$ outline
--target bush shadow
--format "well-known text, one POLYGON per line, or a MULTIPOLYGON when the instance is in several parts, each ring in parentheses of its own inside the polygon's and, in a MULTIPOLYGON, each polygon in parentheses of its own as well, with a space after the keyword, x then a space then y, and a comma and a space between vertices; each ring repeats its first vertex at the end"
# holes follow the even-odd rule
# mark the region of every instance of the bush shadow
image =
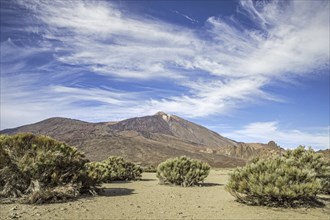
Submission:
POLYGON ((125 196, 133 194, 135 194, 134 191, 134 189, 124 188, 103 188, 99 194, 99 196, 125 196))
POLYGON ((299 209, 303 208, 307 210, 307 209, 312 208, 322 208, 326 206, 321 200, 317 199, 313 199, 302 201, 304 202, 294 203, 276 204, 277 203, 262 204, 258 204, 247 202, 242 201, 238 199, 235 200, 235 201, 248 206, 261 207, 273 208, 274 210, 276 209, 279 211, 287 211, 290 209, 295 209, 299 211, 299 209))
POLYGON ((201 183, 200 186, 203 187, 211 187, 218 186, 222 186, 225 184, 213 183, 201 183))
POLYGON ((314 200, 316 201, 312 201, 309 203, 310 207, 321 208, 325 207, 326 206, 324 202, 320 200, 314 200))
POLYGON ((128 180, 130 181, 120 180, 113 180, 115 181, 111 181, 106 184, 124 184, 131 183, 134 181, 128 180))
POLYGON ((159 179, 139 179, 141 180, 136 180, 139 181, 157 181, 159 179))

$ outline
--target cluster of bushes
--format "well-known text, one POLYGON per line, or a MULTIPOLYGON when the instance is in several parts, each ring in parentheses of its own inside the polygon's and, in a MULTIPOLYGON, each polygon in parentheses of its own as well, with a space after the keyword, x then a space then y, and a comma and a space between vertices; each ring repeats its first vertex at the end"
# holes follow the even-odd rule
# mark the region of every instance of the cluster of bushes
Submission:
POLYGON ((126 161, 126 160, 121 157, 114 156, 110 156, 109 158, 101 162, 92 162, 87 164, 88 171, 88 175, 97 181, 105 182, 118 181, 122 181, 137 180, 141 178, 142 171, 143 171, 141 167, 131 162, 126 161))
POLYGON ((96 194, 98 187, 101 183, 116 180, 134 180, 141 177, 142 169, 134 164, 126 161, 120 157, 110 157, 106 160, 101 162, 89 162, 82 153, 64 143, 45 136, 37 136, 29 133, 10 136, 6 135, 0 135, 0 198, 7 200, 29 203, 42 203, 63 201, 75 198, 82 193, 96 194))
MULTIPOLYGON (((100 184, 105 182, 135 180, 140 179, 143 171, 141 167, 125 160, 121 157, 112 156, 101 162, 89 162, 82 153, 64 143, 45 136, 38 136, 31 134, 19 134, 11 136, 0 134, 0 198, 29 203, 35 203, 56 202, 75 198, 82 193, 88 193, 95 194, 100 184)), ((321 193, 330 194, 330 161, 325 159, 321 154, 317 154, 311 149, 306 149, 301 146, 293 150, 288 150, 283 155, 265 159, 256 158, 244 167, 235 168, 225 188, 240 202, 255 205, 278 206, 290 207, 314 203, 318 203, 317 195, 321 193)), ((155 171, 161 184, 172 184, 187 187, 200 184, 209 174, 210 166, 206 163, 183 156, 166 160, 156 167, 150 167, 145 170, 155 171)))
POLYGON ((198 160, 191 159, 185 156, 177 157, 178 158, 169 159, 161 163, 157 168, 157 178, 159 178, 161 184, 171 184, 180 185, 184 187, 197 185, 201 182, 207 177, 209 173, 210 167, 207 163, 202 162, 198 160))
POLYGON ((36 136, 32 134, 19 134, 14 136, 0 135, 0 197, 5 198, 9 198, 29 203, 33 203, 54 202, 65 199, 70 199, 76 197, 81 193, 90 192, 94 192, 95 188, 98 182, 90 178, 87 174, 87 170, 85 166, 88 161, 83 154, 79 152, 74 148, 45 136, 36 136))
POLYGON ((238 168, 232 173, 226 188, 238 201, 249 204, 255 205, 278 206, 292 207, 302 205, 317 204, 317 194, 322 193, 329 193, 330 169, 330 164, 321 155, 317 154, 311 149, 307 150, 301 146, 294 150, 288 150, 284 155, 266 159, 255 159, 250 163, 244 167, 238 168))

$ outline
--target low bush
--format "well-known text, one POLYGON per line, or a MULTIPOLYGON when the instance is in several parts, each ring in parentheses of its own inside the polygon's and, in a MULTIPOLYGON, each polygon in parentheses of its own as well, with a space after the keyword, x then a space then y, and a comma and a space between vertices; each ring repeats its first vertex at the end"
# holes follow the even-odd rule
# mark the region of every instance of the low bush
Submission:
POLYGON ((191 159, 185 156, 175 158, 167 160, 158 165, 157 170, 157 177, 160 181, 161 184, 172 184, 179 185, 184 187, 196 185, 204 180, 208 176, 210 168, 208 164, 195 159, 191 159))
POLYGON ((105 182, 118 181, 122 181, 137 180, 141 178, 142 171, 143 171, 141 167, 131 162, 127 161, 121 157, 115 156, 110 156, 109 158, 101 162, 106 166, 107 171, 104 174, 104 180, 105 182))
POLYGON ((45 136, 38 136, 27 133, 25 134, 19 134, 11 136, 7 135, 0 135, 0 197, 30 203, 56 202, 75 198, 81 193, 90 192, 94 192, 95 186, 99 183, 88 177, 85 165, 88 161, 85 157, 83 153, 78 152, 75 148, 69 146, 64 143, 45 136))
POLYGON ((107 181, 107 179, 110 175, 110 170, 108 166, 105 163, 101 162, 88 162, 90 163, 86 163, 85 166, 87 170, 87 174, 89 178, 98 183, 103 183, 107 181))
POLYGON ((282 156, 284 157, 292 160, 293 165, 299 167, 297 168, 306 169, 312 169, 316 174, 316 178, 320 179, 321 183, 321 193, 330 194, 330 160, 326 158, 325 158, 323 154, 319 154, 315 152, 310 147, 306 150, 304 146, 300 146, 293 150, 289 150, 282 156))
POLYGON ((303 146, 296 149, 287 151, 283 156, 278 156, 268 159, 255 159, 250 163, 244 167, 238 168, 231 174, 228 182, 226 188, 238 201, 249 204, 255 205, 278 206, 291 207, 305 205, 318 204, 316 195, 323 190, 326 190, 325 186, 326 166, 321 158, 310 149, 306 151, 303 146))
POLYGON ((124 181, 137 180, 141 178, 142 171, 143 171, 141 167, 133 163, 127 161, 121 157, 114 156, 110 156, 109 158, 101 162, 90 162, 85 165, 87 169, 87 173, 89 178, 90 178, 96 182, 100 182, 107 183, 114 181, 124 181))

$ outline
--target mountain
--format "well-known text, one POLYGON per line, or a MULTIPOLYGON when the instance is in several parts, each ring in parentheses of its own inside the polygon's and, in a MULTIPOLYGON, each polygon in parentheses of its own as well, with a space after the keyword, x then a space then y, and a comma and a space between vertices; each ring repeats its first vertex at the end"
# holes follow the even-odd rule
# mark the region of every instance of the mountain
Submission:
POLYGON ((163 112, 159 112, 151 116, 138 117, 116 122, 87 123, 83 121, 65 118, 51 118, 37 123, 1 131, 2 134, 12 134, 24 132, 30 132, 36 134, 47 135, 76 147, 80 150, 84 152, 89 159, 99 161, 104 159, 111 155, 115 155, 122 156, 127 159, 145 165, 156 165, 170 157, 184 155, 208 162, 211 166, 218 167, 233 167, 245 164, 247 160, 257 156, 267 156, 278 153, 282 150, 276 144, 242 143, 226 138, 204 127, 188 121, 177 116, 167 114, 163 112))
POLYGON ((324 150, 320 150, 316 152, 319 153, 323 154, 323 155, 326 159, 330 160, 330 149, 326 149, 324 150))

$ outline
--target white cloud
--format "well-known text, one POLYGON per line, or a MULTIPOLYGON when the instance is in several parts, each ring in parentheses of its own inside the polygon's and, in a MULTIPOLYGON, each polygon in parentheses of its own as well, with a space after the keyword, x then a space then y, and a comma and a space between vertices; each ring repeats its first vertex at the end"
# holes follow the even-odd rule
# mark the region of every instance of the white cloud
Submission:
POLYGON ((220 75, 224 75, 230 77, 265 76, 272 79, 278 79, 288 74, 308 74, 312 69, 321 65, 329 63, 329 6, 326 2, 294 1, 290 9, 270 7, 266 10, 259 12, 255 9, 249 1, 242 1, 242 6, 241 10, 251 15, 251 20, 259 22, 257 25, 261 26, 262 30, 252 30, 242 29, 237 20, 233 19, 222 20, 214 17, 209 18, 208 23, 213 27, 210 31, 213 35, 215 41, 210 44, 208 50, 208 56, 201 56, 196 58, 193 65, 198 68, 206 70, 211 74, 220 75), (318 13, 311 13, 311 8, 318 9, 318 13), (298 18, 302 13, 304 16, 298 18), (320 8, 320 4, 325 8, 320 8), (265 27, 267 23, 269 27, 265 27))
POLYGON ((187 15, 179 12, 177 11, 172 11, 175 13, 187 19, 193 23, 198 23, 199 21, 195 19, 194 19, 187 15))
POLYGON ((238 141, 251 142, 259 142, 268 143, 268 141, 273 140, 277 143, 282 147, 287 148, 294 148, 300 145, 309 146, 313 147, 315 149, 330 149, 330 127, 320 128, 317 129, 313 132, 309 131, 295 130, 289 130, 281 129, 277 121, 272 121, 268 122, 257 122, 251 123, 243 127, 242 129, 222 134, 225 136, 233 139, 238 141))
POLYGON ((40 47, 31 46, 27 45, 21 46, 16 45, 11 38, 9 38, 5 41, 1 42, 1 50, 0 48, 1 54, 0 53, 1 61, 1 65, 2 67, 2 63, 6 63, 7 62, 12 64, 13 63, 17 63, 22 65, 25 59, 34 55, 49 51, 49 49, 40 47))
MULTIPOLYGON (((72 65, 67 69, 52 73, 58 78, 70 77, 70 71, 77 72, 71 66, 107 77, 128 81, 139 81, 146 86, 162 81, 174 87, 179 86, 185 89, 168 96, 163 94, 156 98, 152 95, 132 95, 123 91, 111 91, 97 87, 86 89, 64 86, 57 82, 43 84, 37 75, 45 68, 49 71, 53 65, 40 67, 35 77, 30 79, 32 85, 41 84, 40 89, 32 89, 28 86, 18 87, 9 77, 1 91, 2 126, 13 126, 16 117, 34 115, 39 118, 54 114, 89 119, 91 110, 101 118, 111 120, 118 116, 111 116, 109 112, 126 117, 146 114, 161 110, 189 117, 197 117, 228 113, 243 103, 252 103, 256 100, 264 99, 278 101, 276 94, 267 94, 263 89, 266 85, 298 75, 309 77, 313 69, 326 68, 329 63, 329 1, 294 1, 290 4, 281 5, 278 1, 263 5, 256 5, 251 1, 241 1, 239 11, 243 15, 257 28, 245 28, 236 17, 226 18, 210 17, 205 23, 202 33, 191 29, 135 14, 130 14, 110 2, 100 1, 17 1, 32 12, 41 24, 37 27, 26 27, 26 30, 41 35, 43 41, 38 44, 40 50, 35 50, 31 47, 23 48, 10 41, 1 43, 1 52, 7 51, 13 54, 17 53, 26 56, 45 51, 52 51, 57 63, 72 65), (85 106, 76 114, 76 103, 80 101, 96 101, 102 103, 96 107, 85 106), (49 106, 56 106, 56 110, 52 111, 49 106)), ((12 72, 27 67, 22 63, 12 67, 12 72)), ((30 73, 22 73, 19 77, 26 79, 25 75, 30 73)), ((6 60, 1 63, 2 69, 6 64, 6 60)))

